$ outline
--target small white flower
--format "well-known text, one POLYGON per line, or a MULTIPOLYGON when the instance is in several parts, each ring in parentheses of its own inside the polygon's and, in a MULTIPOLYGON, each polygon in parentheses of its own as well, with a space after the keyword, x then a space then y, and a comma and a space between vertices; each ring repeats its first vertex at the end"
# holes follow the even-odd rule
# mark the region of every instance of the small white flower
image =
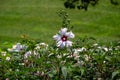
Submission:
POLYGON ((15 70, 18 72, 21 70, 17 69, 15 70))
POLYGON ((106 47, 103 48, 107 53, 109 49, 106 47))
POLYGON ((74 48, 74 53, 77 53, 82 52, 88 50, 84 47, 81 48, 75 49, 74 48))
POLYGON ((67 28, 63 28, 58 32, 60 33, 53 36, 54 40, 58 41, 57 42, 57 47, 58 47, 62 48, 67 47, 67 48, 72 46, 72 42, 68 40, 70 39, 68 38, 74 38, 76 36, 71 32, 73 31, 67 32, 68 29, 67 28))
POLYGON ((9 61, 10 61, 10 57, 6 57, 6 60, 9 61))
POLYGON ((74 66, 81 66, 85 64, 85 62, 83 61, 79 61, 81 60, 77 61, 77 64, 76 62, 74 66))
POLYGON ((80 56, 78 55, 74 55, 76 54, 73 55, 75 60, 79 60, 80 56))
POLYGON ((7 80, 11 80, 8 78, 4 79, 7 80))
POLYGON ((85 61, 89 61, 90 58, 91 57, 85 54, 85 56, 84 54, 85 61))
POLYGON ((44 43, 40 43, 41 46, 48 46, 48 45, 44 43))
POLYGON ((39 53, 37 51, 33 51, 33 55, 38 56, 39 53))
POLYGON ((3 56, 6 56, 6 52, 1 52, 2 57, 3 56))
POLYGON ((27 59, 29 57, 31 57, 31 53, 32 55, 31 51, 29 51, 24 54, 24 58, 27 59))
POLYGON ((102 47, 100 46, 96 47, 99 49, 102 49, 102 47))
POLYGON ((37 43, 35 49, 47 48, 49 46, 45 43, 39 43, 38 45, 37 43))
POLYGON ((24 67, 25 63, 19 63, 19 65, 23 65, 24 67))
POLYGON ((10 67, 9 71, 11 72, 12 70, 10 67))
POLYGON ((32 56, 32 55, 37 56, 38 56, 39 53, 36 51, 29 51, 24 54, 24 58, 26 59, 32 56))
POLYGON ((106 63, 106 61, 103 61, 103 63, 106 63))
POLYGON ((94 46, 98 46, 98 44, 96 43, 94 44, 92 45, 94 46))
POLYGON ((39 76, 40 75, 40 71, 36 71, 38 72, 34 73, 34 75, 39 76))
POLYGON ((13 45, 13 47, 8 49, 9 52, 19 52, 24 50, 28 47, 27 46, 20 44, 22 43, 18 43, 15 45, 13 45))
POLYGON ((57 55, 57 59, 58 57, 59 59, 63 57, 61 55, 57 55))

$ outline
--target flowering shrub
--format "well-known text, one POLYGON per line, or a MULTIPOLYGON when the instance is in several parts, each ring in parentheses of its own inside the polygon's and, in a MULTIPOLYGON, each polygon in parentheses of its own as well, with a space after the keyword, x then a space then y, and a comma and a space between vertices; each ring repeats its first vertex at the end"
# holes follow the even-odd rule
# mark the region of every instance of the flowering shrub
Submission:
MULTIPOLYGON (((71 38, 74 38, 74 35, 68 26, 65 28, 66 27, 60 29, 59 34, 54 35, 52 38, 56 40, 56 44, 49 45, 45 43, 41 43, 25 38, 21 41, 22 42, 17 43, 11 47, 5 49, 1 48, 0 51, 0 80, 119 80, 120 78, 120 49, 119 42, 115 42, 108 45, 102 45, 98 43, 92 38, 80 38, 73 42, 68 40, 71 38)), ((63 15, 63 12, 62 14, 64 19, 63 23, 66 25, 67 20, 66 19, 66 15, 63 15)))

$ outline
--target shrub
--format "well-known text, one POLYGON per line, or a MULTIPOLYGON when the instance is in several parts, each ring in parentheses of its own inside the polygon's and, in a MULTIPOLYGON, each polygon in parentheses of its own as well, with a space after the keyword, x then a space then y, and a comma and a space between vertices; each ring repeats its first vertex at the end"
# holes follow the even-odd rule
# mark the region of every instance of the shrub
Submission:
MULTIPOLYGON (((72 32, 72 27, 68 26, 69 21, 67 18, 66 12, 63 11, 60 15, 62 17, 63 21, 63 27, 59 32, 59 33, 52 37, 56 40, 56 42, 50 45, 46 44, 47 43, 42 43, 32 40, 29 39, 25 37, 21 42, 17 43, 11 48, 1 48, 0 51, 0 80, 31 80, 29 79, 38 80, 116 80, 120 79, 120 49, 119 42, 112 42, 108 45, 104 45, 99 43, 93 38, 80 38, 73 42, 68 40, 70 39, 68 38, 74 38, 74 34, 72 32)), ((12 44, 10 44, 6 46, 10 46, 12 44)))

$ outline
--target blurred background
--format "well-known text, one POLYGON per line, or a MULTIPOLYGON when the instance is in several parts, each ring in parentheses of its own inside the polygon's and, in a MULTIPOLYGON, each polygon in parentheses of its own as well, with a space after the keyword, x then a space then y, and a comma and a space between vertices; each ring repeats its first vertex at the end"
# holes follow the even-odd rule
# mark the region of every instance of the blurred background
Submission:
POLYGON ((42 42, 51 43, 52 40, 53 42, 53 35, 55 35, 59 30, 62 26, 62 19, 58 16, 57 12, 61 11, 59 10, 64 10, 69 13, 69 17, 71 20, 71 25, 75 26, 74 27, 73 30, 73 34, 74 32, 76 36, 75 39, 76 39, 80 37, 86 37, 84 36, 92 37, 96 38, 98 41, 103 42, 107 42, 111 41, 118 40, 120 39, 120 5, 116 6, 111 4, 109 0, 100 0, 98 4, 94 7, 90 5, 87 11, 83 10, 75 9, 66 9, 64 6, 64 0, 0 0, 0 43, 6 42, 7 41, 12 42, 16 42, 20 40, 21 36, 22 35, 26 35, 33 39, 38 40, 39 40, 42 42))

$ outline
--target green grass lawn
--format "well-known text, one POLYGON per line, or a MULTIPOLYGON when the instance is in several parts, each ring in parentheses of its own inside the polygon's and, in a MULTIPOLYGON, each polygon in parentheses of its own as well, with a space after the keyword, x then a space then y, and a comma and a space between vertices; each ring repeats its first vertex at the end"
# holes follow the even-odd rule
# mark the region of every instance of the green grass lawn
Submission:
POLYGON ((112 41, 115 40, 119 40, 120 38, 120 5, 118 6, 111 5, 110 2, 106 0, 104 3, 102 2, 95 7, 90 6, 88 9, 88 11, 73 9, 65 9, 63 5, 64 0, 0 0, 0 43, 6 42, 7 41, 14 42, 19 41, 21 35, 24 34, 25 34, 34 39, 37 39, 43 42, 50 43, 52 40, 53 42, 52 36, 57 33, 60 28, 61 28, 62 20, 58 17, 57 12, 60 10, 66 10, 69 14, 71 21, 71 25, 75 26, 74 27, 73 32, 74 32, 76 36, 75 40, 76 39, 79 37, 83 37, 87 36, 90 37, 94 37, 98 40, 102 42, 112 41))

